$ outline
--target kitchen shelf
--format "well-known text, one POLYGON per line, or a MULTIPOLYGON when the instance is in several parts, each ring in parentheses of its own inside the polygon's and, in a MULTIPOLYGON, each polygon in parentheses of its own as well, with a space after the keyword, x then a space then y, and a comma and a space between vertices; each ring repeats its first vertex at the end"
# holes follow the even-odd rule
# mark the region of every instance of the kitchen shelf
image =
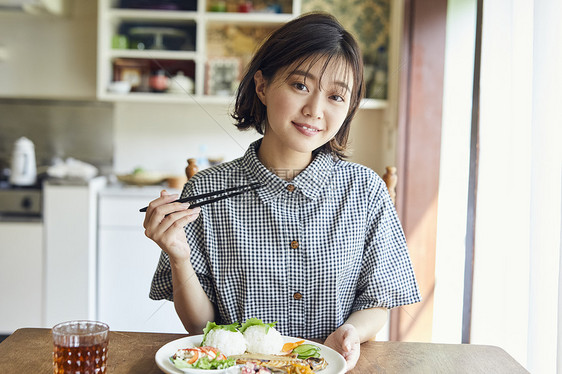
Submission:
POLYGON ((198 58, 198 54, 193 51, 174 51, 152 50, 113 49, 108 52, 109 57, 114 58, 126 58, 141 59, 164 60, 195 60, 198 58))
MULTIPOLYGON (((98 50, 97 97, 104 101, 128 102, 215 103, 229 104, 234 101, 233 96, 209 95, 208 69, 214 60, 234 57, 240 59, 240 72, 244 69, 246 56, 228 55, 236 44, 230 40, 222 38, 221 31, 231 27, 244 35, 258 30, 271 29, 283 24, 300 14, 302 0, 291 0, 292 13, 276 13, 258 12, 252 13, 208 12, 210 0, 199 0, 197 10, 184 10, 172 11, 168 10, 122 9, 116 7, 117 0, 98 0, 98 50), (181 70, 194 81, 194 94, 151 93, 146 85, 148 78, 142 81, 145 86, 141 89, 127 94, 116 94, 108 91, 109 84, 115 78, 114 69, 114 61, 123 60, 150 62, 150 73, 162 69, 170 76, 181 70), (128 49, 112 49, 112 38, 119 33, 119 29, 130 27, 136 23, 144 23, 152 27, 175 28, 192 30, 191 41, 195 50, 128 49), (222 45, 230 48, 216 48, 222 45)), ((387 101, 367 98, 362 101, 359 109, 385 109, 388 105, 387 101)), ((146 70, 141 74, 147 74, 146 70)))
POLYGON ((122 102, 137 102, 170 103, 193 104, 223 104, 227 105, 233 103, 235 99, 233 96, 199 95, 191 94, 153 93, 149 92, 132 92, 128 94, 122 94, 108 93, 104 95, 103 100, 107 101, 122 102))
POLYGON ((198 11, 176 11, 154 10, 120 9, 112 8, 108 10, 108 17, 113 19, 132 20, 140 20, 173 21, 192 20, 194 21, 198 19, 199 15, 198 11))
MULTIPOLYGON (((233 57, 239 59, 238 74, 243 70, 245 56, 231 55, 227 49, 217 52, 216 44, 209 47, 208 41, 228 43, 216 34, 224 27, 233 26, 242 30, 242 34, 246 36, 247 27, 259 30, 265 27, 274 28, 286 22, 300 14, 301 0, 290 0, 289 13, 270 13, 264 12, 246 13, 210 12, 210 0, 197 0, 197 10, 174 10, 126 9, 118 8, 118 0, 98 0, 98 31, 97 98, 104 101, 175 102, 186 103, 185 95, 151 93, 147 83, 149 76, 159 70, 165 70, 170 77, 181 71, 194 82, 194 90, 193 97, 200 103, 227 103, 233 100, 232 96, 223 96, 207 95, 214 92, 209 86, 223 91, 225 82, 211 84, 207 70, 217 66, 217 59, 229 59, 233 57), (152 34, 132 37, 130 33, 131 28, 141 26, 152 28, 175 28, 185 33, 185 40, 175 47, 170 47, 164 38, 168 38, 165 33, 158 34, 158 41, 152 34), (110 82, 119 78, 132 80, 134 87, 133 92, 125 94, 116 94, 109 92, 110 82), (139 42, 139 39, 147 39, 144 49, 133 49, 113 48, 112 40, 121 33, 129 35, 126 41, 129 45, 139 42), (150 44, 159 44, 160 49, 151 49, 150 44), (209 33, 214 33, 214 39, 209 39, 209 33), (161 50, 163 46, 174 50, 161 50), (135 64, 145 66, 135 68, 135 64), (117 60, 121 65, 117 66, 117 60)), ((236 79, 226 82, 226 87, 235 87, 236 79)))
POLYGON ((233 23, 237 25, 244 24, 254 24, 258 25, 271 24, 281 24, 291 20, 294 16, 291 14, 260 13, 232 13, 212 12, 208 12, 205 16, 207 22, 220 23, 226 23, 228 24, 233 23))

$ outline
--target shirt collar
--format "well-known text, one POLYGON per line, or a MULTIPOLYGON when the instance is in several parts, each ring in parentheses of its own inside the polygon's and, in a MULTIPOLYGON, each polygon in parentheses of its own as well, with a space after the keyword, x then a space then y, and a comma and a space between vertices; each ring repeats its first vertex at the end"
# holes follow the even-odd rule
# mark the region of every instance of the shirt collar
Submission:
POLYGON ((291 181, 284 180, 266 168, 259 160, 257 156, 257 152, 262 140, 261 138, 250 145, 242 159, 242 166, 246 171, 250 175, 263 186, 256 191, 263 201, 267 202, 279 195, 281 191, 287 191, 290 184, 296 187, 295 191, 300 191, 308 198, 314 200, 318 197, 329 177, 337 160, 328 152, 324 150, 318 151, 310 164, 291 181))

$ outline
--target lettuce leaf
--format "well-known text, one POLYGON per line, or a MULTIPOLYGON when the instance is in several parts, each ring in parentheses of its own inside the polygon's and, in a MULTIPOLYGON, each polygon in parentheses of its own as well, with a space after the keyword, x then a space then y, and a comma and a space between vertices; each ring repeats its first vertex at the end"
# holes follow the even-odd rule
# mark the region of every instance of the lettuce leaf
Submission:
POLYGON ((170 357, 170 361, 173 363, 176 368, 181 369, 187 368, 191 368, 192 365, 188 364, 185 360, 179 359, 175 359, 172 357, 170 357))
POLYGON ((268 333, 269 329, 270 328, 275 326, 277 322, 267 323, 263 323, 261 319, 255 318, 250 318, 243 323, 239 329, 242 333, 248 328, 252 326, 265 326, 265 330, 266 334, 268 333))
POLYGON ((237 332, 238 331, 239 323, 237 322, 227 325, 218 325, 214 322, 208 321, 206 326, 203 330, 204 336, 201 344, 202 346, 206 345, 205 342, 207 336, 210 331, 217 328, 222 329, 233 332, 237 332))

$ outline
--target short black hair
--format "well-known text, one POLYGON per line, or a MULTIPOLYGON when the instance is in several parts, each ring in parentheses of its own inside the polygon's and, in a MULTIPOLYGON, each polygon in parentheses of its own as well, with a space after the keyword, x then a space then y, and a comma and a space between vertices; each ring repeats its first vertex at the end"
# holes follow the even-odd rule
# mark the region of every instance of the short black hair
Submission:
POLYGON ((264 122, 267 116, 266 108, 257 96, 254 78, 255 73, 260 70, 265 78, 269 80, 273 78, 277 72, 296 63, 300 66, 305 63, 312 65, 321 58, 326 58, 323 70, 331 60, 339 60, 353 71, 353 85, 349 110, 341 128, 331 141, 322 146, 340 158, 344 158, 348 140, 350 124, 359 106, 364 93, 363 70, 363 60, 358 44, 354 38, 337 20, 334 16, 323 12, 314 12, 304 14, 288 22, 276 30, 265 40, 252 59, 245 72, 237 91, 235 107, 232 116, 236 121, 235 125, 241 130, 245 130, 253 128, 260 134, 264 135, 264 122))

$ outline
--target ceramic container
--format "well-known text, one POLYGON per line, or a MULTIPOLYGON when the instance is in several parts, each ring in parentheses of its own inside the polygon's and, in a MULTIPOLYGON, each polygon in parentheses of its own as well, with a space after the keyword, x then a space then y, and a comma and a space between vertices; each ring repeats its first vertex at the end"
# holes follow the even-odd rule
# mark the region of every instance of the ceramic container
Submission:
POLYGON ((37 173, 34 143, 26 137, 21 137, 15 142, 12 157, 11 167, 10 184, 17 186, 30 186, 35 184, 37 179, 37 173))

